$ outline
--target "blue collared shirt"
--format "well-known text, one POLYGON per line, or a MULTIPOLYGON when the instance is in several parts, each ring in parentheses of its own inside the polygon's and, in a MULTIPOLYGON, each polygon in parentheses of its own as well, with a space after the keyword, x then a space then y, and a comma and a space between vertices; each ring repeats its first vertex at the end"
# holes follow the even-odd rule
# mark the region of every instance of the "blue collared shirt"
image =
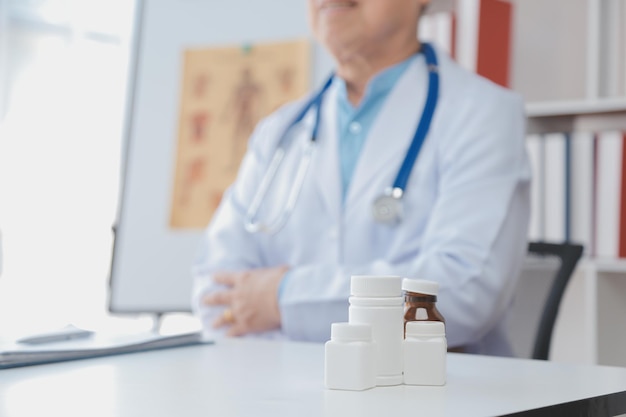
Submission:
POLYGON ((337 126, 338 130, 340 166, 343 200, 345 200, 352 176, 362 149, 371 127, 377 116, 389 93, 408 67, 414 55, 406 60, 384 70, 375 76, 368 84, 361 102, 358 107, 354 107, 348 99, 347 87, 344 80, 337 78, 339 85, 337 97, 338 103, 337 126))
MULTIPOLYGON (((339 85, 337 97, 338 103, 337 125, 338 129, 340 166, 342 187, 342 198, 344 202, 355 167, 369 131, 386 98, 397 82, 407 69, 415 55, 405 60, 384 70, 375 76, 368 84, 361 103, 355 108, 348 99, 347 88, 344 80, 337 78, 339 85)), ((279 299, 285 283, 288 279, 290 273, 287 272, 279 285, 278 293, 279 299)))

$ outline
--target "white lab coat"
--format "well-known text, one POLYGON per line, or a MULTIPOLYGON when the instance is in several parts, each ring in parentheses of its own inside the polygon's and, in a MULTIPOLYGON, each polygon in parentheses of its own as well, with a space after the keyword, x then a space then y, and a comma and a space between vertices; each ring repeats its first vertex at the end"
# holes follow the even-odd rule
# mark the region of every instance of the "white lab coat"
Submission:
MULTIPOLYGON (((303 101, 285 106, 260 123, 252 137, 236 181, 227 192, 207 231, 194 272, 195 280, 193 304, 210 338, 216 336, 210 325, 222 309, 201 306, 201 296, 218 288, 210 279, 214 271, 290 265, 291 269, 280 299, 282 330, 265 336, 287 337, 299 340, 328 341, 332 322, 346 321, 351 274, 388 274, 439 281, 438 307, 446 319, 448 346, 463 346, 470 351, 491 354, 509 354, 504 329, 504 322, 527 245, 530 172, 524 144, 525 138, 523 100, 515 94, 460 68, 439 50, 440 94, 432 125, 410 177, 404 197, 404 221, 394 226, 376 223, 372 216, 372 202, 393 183, 414 133, 424 105, 428 81, 424 57, 420 55, 397 82, 371 128, 356 167, 347 194, 342 203, 336 119, 336 82, 324 96, 319 139, 315 152, 295 208, 285 227, 275 235, 251 234, 244 229, 244 217, 284 129, 303 105, 303 101)), ((261 219, 274 218, 284 207, 303 148, 310 136, 314 115, 312 111, 291 136, 290 149, 260 213, 261 219)))

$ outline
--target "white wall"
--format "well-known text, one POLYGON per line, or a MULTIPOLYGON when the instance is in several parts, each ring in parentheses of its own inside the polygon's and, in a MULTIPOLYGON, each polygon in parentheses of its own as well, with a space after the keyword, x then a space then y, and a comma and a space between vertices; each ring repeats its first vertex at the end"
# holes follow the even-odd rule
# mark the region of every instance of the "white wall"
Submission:
POLYGON ((586 94, 587 60, 587 0, 512 0, 514 10, 512 72, 511 77, 513 89, 522 93, 527 101, 542 101, 576 99, 584 99, 586 94))
POLYGON ((621 0, 619 13, 620 21, 618 32, 619 45, 617 45, 619 52, 619 66, 618 73, 620 78, 618 81, 618 95, 626 98, 626 1, 621 0))
POLYGON ((600 65, 599 70, 599 92, 602 97, 607 97, 626 96, 626 0, 598 0, 600 3, 599 11, 602 22, 599 28, 600 46, 599 51, 600 57, 599 61, 600 65))
MULTIPOLYGON (((8 0, 0 0, 0 126, 5 113, 6 101, 6 87, 7 81, 6 76, 6 72, 8 52, 8 43, 7 39, 8 35, 7 30, 8 23, 7 14, 7 4, 8 0)), ((0 266, 2 256, 0 250, 0 266)), ((0 133, 2 128, 0 127, 0 133)))

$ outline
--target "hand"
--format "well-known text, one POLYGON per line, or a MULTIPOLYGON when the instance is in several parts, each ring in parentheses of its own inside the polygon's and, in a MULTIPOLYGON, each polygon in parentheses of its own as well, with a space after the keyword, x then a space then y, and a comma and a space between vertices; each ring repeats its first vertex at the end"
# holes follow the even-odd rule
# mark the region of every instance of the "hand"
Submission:
POLYGON ((228 313, 218 318, 213 324, 214 329, 226 326, 231 326, 227 334, 231 336, 240 336, 248 333, 259 332, 280 328, 281 322, 277 291, 281 280, 289 268, 284 266, 270 268, 256 269, 238 272, 222 272, 214 274, 213 279, 216 283, 230 287, 226 290, 212 293, 203 298, 203 304, 210 306, 225 306, 228 313))

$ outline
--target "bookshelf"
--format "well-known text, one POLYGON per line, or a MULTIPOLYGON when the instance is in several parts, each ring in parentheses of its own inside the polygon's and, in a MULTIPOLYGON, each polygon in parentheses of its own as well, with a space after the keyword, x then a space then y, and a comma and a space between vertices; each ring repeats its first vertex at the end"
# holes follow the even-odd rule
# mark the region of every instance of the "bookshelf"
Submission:
MULTIPOLYGON (((626 131, 626 3, 622 0, 457 0, 442 2, 428 11, 433 27, 423 35, 451 53, 458 63, 518 92, 526 99, 527 126, 529 153, 533 166, 533 222, 529 239, 557 242, 569 239, 586 245, 586 257, 582 260, 567 289, 555 331, 552 359, 558 360, 626 366, 626 325, 621 322, 626 315, 626 259, 607 258, 607 253, 620 253, 615 249, 620 210, 622 167, 622 139, 615 136, 626 131), (509 70, 504 82, 479 63, 487 61, 496 69, 504 67, 509 70), (495 37, 510 40, 504 50, 490 41, 495 37)), ((533 275, 533 265, 525 265, 526 271, 533 275)), ((540 267, 531 278, 540 279, 540 267)))
POLYGON ((550 355, 551 360, 563 362, 594 364, 613 366, 626 366, 626 324, 623 319, 626 313, 626 260, 594 259, 588 257, 582 259, 567 288, 561 304, 554 331, 550 355))
MULTIPOLYGON (((623 319, 626 315, 626 259, 594 257, 588 256, 582 260, 566 291, 555 330, 554 343, 551 358, 559 360, 626 367, 626 323, 623 319)), ((555 132, 595 132, 611 130, 626 131, 626 98, 603 98, 598 99, 570 101, 529 103, 526 107, 528 119, 527 129, 529 134, 545 135, 555 132)))
POLYGON ((592 329, 594 329, 597 342, 595 352, 597 363, 604 365, 613 365, 626 366, 626 322, 624 318, 626 314, 626 259, 612 260, 597 259, 586 264, 591 283, 590 294, 594 297, 590 301, 595 303, 592 329))
MULTIPOLYGON (((577 163, 591 160, 573 156, 566 181, 568 190, 558 197, 567 199, 573 211, 578 210, 579 216, 570 218, 571 223, 594 212, 605 213, 605 206, 624 199, 619 192, 620 179, 616 179, 615 197, 599 192, 596 187, 604 187, 591 180, 580 182, 580 177, 590 174, 592 169, 606 173, 607 161, 602 158, 603 132, 626 132, 626 3, 612 0, 555 0, 550 6, 539 0, 510 0, 519 10, 514 48, 522 50, 513 52, 514 70, 519 72, 511 86, 530 99, 526 106, 528 135, 546 135, 558 133, 573 135, 583 134, 583 139, 595 143, 584 148, 598 154, 593 161, 582 166, 577 163), (581 200, 574 197, 582 187, 595 187, 586 194, 594 199, 593 208, 580 206, 581 200), (532 58, 537 58, 534 67, 529 69, 535 79, 521 72, 532 58), (533 47, 544 35, 548 38, 545 45, 537 47, 538 58, 533 47), (538 70, 539 63, 547 65, 538 70), (596 134, 598 139, 588 139, 596 134)), ((626 259, 597 256, 596 251, 607 235, 595 235, 588 251, 571 280, 563 300, 555 331, 551 355, 553 359, 607 365, 626 366, 626 296, 626 259)), ((563 154, 544 154, 542 174, 546 174, 555 165, 561 169, 563 159, 572 157, 577 149, 570 137, 563 142, 569 141, 571 147, 563 154)), ((616 165, 609 176, 622 177, 621 166, 616 165)), ((588 219, 596 232, 600 229, 598 217, 588 219)), ((544 181, 539 187, 545 187, 545 175, 535 182, 544 181)), ((608 212, 619 216, 619 208, 608 212)), ((597 181, 603 181, 608 176, 602 174, 597 181)), ((541 193, 550 194, 549 190, 542 188, 541 193)))
POLYGON ((626 97, 624 98, 604 98, 596 99, 527 103, 526 108, 528 119, 527 130, 529 134, 545 134, 557 132, 573 132, 586 131, 595 132, 603 130, 621 130, 626 131, 626 97))

